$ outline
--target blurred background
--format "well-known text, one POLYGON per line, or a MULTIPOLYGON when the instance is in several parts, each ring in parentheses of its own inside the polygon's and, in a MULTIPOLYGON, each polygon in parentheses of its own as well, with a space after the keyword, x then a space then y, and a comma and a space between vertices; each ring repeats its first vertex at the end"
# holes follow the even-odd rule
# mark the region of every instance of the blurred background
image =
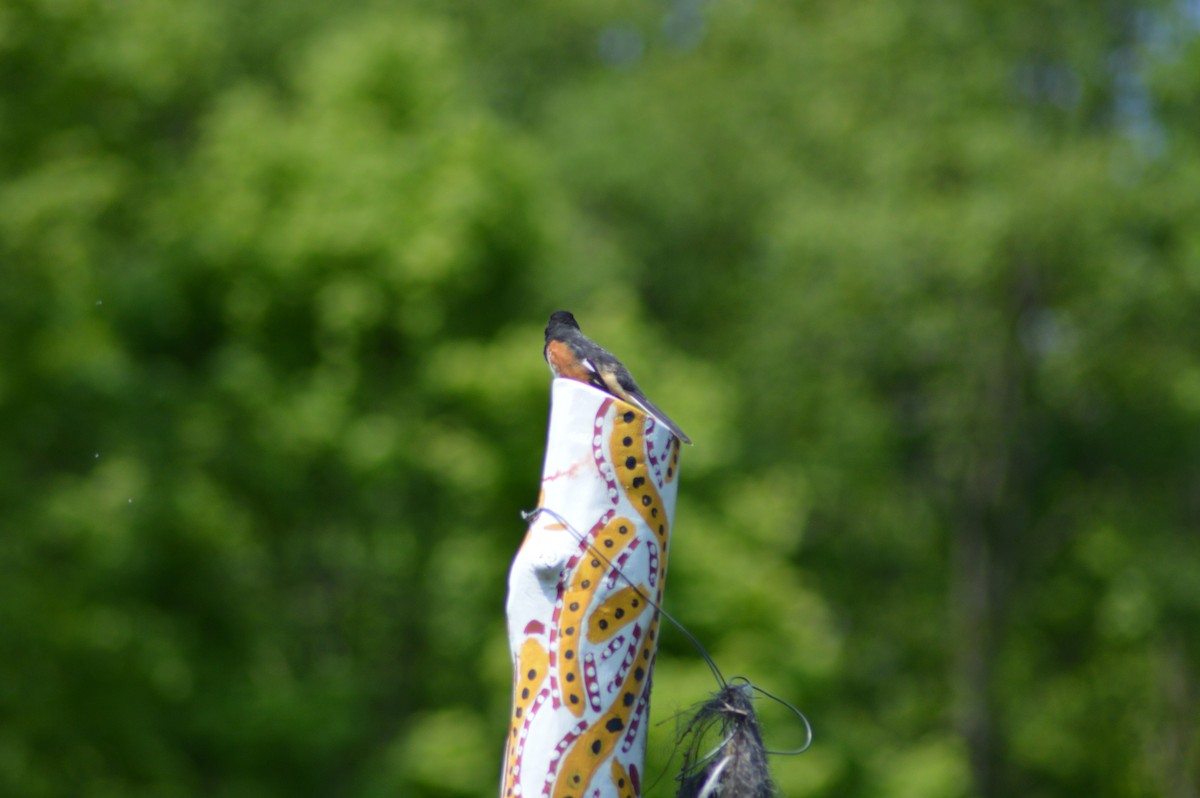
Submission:
MULTIPOLYGON (((805 709, 818 734, 809 754, 772 763, 784 795, 801 797, 1198 796, 1200 773, 1200 7, 1195 2, 654 0, 243 3, 232 0, 4 0, 0 23, 0 794, 15 796, 494 796, 511 696, 503 608, 507 570, 537 494, 549 392, 541 334, 550 311, 570 308, 698 443, 684 452, 667 605, 709 648, 727 675, 742 674, 805 709)), ((656 678, 649 795, 672 796, 674 716, 715 689, 706 667, 679 633, 666 632, 656 678)), ((798 745, 797 725, 768 710, 768 746, 798 745)))

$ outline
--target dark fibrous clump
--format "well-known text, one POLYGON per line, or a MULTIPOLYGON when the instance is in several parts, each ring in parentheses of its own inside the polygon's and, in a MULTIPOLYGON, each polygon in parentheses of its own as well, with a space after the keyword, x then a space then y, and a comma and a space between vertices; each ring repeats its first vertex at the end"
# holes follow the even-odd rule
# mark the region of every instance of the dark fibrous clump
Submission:
POLYGON ((685 744, 683 768, 677 779, 680 783, 676 798, 774 798, 777 794, 770 778, 765 751, 748 684, 728 684, 699 709, 683 729, 680 742, 685 744))

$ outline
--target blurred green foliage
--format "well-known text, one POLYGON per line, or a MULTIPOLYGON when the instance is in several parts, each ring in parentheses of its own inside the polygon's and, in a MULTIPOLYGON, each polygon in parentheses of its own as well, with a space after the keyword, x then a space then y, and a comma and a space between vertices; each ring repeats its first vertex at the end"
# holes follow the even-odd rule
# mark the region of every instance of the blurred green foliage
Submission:
MULTIPOLYGON (((685 452, 668 605, 710 648, 727 674, 741 673, 804 707, 819 733, 811 753, 773 763, 786 796, 1194 796, 1200 784, 1200 278, 1200 46, 1194 2, 793 2, 237 3, 226 0, 7 0, 0 14, 0 795, 21 796, 494 795, 508 705, 509 664, 502 615, 506 571, 536 494, 549 379, 539 354, 547 313, 568 306, 699 442, 685 452)), ((666 720, 714 688, 683 637, 666 635, 656 677, 655 714, 666 720)), ((799 736, 784 714, 765 707, 769 743, 782 749, 799 736)), ((669 769, 671 723, 652 729, 651 775, 669 769)), ((649 794, 672 794, 668 775, 649 794)))

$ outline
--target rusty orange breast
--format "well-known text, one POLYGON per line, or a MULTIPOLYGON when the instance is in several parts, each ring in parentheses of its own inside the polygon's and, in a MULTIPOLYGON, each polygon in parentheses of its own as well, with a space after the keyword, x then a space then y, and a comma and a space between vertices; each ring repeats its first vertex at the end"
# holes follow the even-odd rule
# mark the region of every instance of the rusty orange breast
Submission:
POLYGON ((591 382, 592 372, 583 365, 569 345, 562 341, 552 340, 545 346, 545 356, 554 373, 558 376, 585 382, 591 382))

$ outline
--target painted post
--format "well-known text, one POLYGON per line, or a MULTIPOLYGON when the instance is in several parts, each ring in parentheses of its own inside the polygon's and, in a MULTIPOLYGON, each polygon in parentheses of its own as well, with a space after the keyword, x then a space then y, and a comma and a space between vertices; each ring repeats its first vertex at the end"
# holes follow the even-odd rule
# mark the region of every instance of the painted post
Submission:
POLYGON ((500 792, 501 798, 641 798, 652 673, 659 635, 659 613, 647 598, 661 605, 678 482, 679 443, 663 426, 634 407, 582 382, 555 378, 539 505, 544 510, 533 519, 510 571, 507 618, 514 673, 512 712, 500 792))

